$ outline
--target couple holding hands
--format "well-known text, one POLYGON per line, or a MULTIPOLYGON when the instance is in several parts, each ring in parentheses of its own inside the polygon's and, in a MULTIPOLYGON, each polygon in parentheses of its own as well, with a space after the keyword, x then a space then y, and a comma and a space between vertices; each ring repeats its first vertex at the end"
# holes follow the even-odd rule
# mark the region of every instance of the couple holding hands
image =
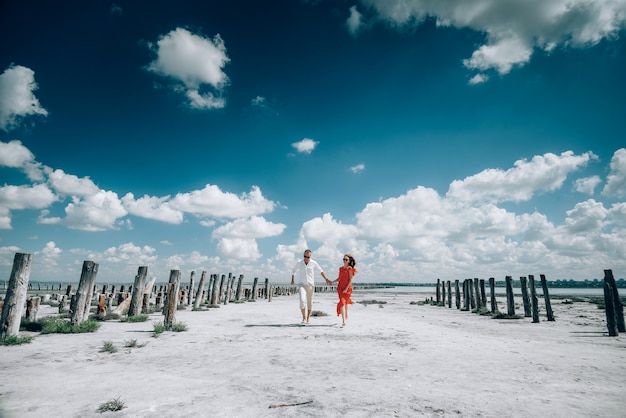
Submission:
POLYGON ((311 258, 312 251, 308 249, 304 253, 303 260, 297 262, 292 271, 291 284, 294 285, 296 275, 298 276, 299 296, 303 324, 310 324, 310 316, 312 308, 312 301, 314 290, 314 275, 317 270, 325 280, 327 285, 331 285, 337 281, 337 291, 339 299, 337 306, 337 316, 342 315, 342 326, 345 326, 348 318, 348 305, 353 303, 351 299, 352 289, 352 280, 357 271, 355 267, 356 263, 354 257, 348 253, 343 256, 343 266, 339 268, 338 278, 332 281, 328 279, 323 270, 316 261, 311 258))

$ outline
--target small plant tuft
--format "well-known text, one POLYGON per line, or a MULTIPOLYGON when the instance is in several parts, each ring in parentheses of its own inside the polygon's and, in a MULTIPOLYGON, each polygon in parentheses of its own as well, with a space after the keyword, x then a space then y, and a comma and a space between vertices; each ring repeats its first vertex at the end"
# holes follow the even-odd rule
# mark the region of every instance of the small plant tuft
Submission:
POLYGON ((103 346, 100 350, 100 352, 103 352, 114 353, 118 351, 117 349, 111 341, 104 341, 103 346))
POLYGON ((118 398, 115 399, 104 403, 100 405, 97 411, 100 413, 102 413, 110 411, 119 411, 126 407, 125 403, 118 398))
POLYGON ((175 332, 182 332, 187 330, 187 326, 186 324, 181 322, 177 322, 172 325, 172 331, 175 332))
POLYGON ((133 339, 129 340, 126 340, 124 344, 124 347, 127 348, 140 348, 146 345, 145 343, 143 344, 139 344, 137 341, 137 339, 133 339))
POLYGON ((134 315, 125 317, 120 319, 120 322, 127 322, 134 323, 141 322, 145 322, 148 320, 149 316, 146 314, 141 314, 137 315, 134 315))
POLYGON ((3 337, 5 338, 0 339, 0 346, 20 345, 25 344, 32 342, 33 337, 31 336, 16 336, 10 335, 8 336, 3 337))
POLYGON ((153 322, 153 334, 152 336, 156 338, 157 337, 165 331, 165 326, 163 323, 159 322, 155 322, 154 324, 153 322))
POLYGON ((45 322, 41 331, 42 334, 61 333, 67 334, 70 333, 79 333, 94 332, 100 327, 100 323, 96 321, 92 320, 88 320, 81 323, 77 325, 73 325, 68 321, 59 318, 46 322, 45 322))

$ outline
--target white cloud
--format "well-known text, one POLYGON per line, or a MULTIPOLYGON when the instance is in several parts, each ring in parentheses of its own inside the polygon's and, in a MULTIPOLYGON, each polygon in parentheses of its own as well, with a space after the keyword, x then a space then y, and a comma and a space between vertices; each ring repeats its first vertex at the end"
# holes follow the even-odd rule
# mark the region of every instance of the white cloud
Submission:
POLYGON ((43 224, 57 224, 64 225, 71 229, 75 229, 87 231, 103 231, 116 228, 118 224, 118 219, 126 216, 128 212, 124 208, 116 193, 111 191, 100 190, 93 195, 87 196, 82 199, 78 197, 72 197, 72 202, 65 207, 65 218, 55 217, 48 217, 49 211, 43 211, 38 221, 43 224))
POLYGON ((583 233, 585 234, 600 231, 604 225, 604 221, 607 217, 608 211, 604 208, 603 204, 592 199, 579 203, 575 205, 574 209, 570 210, 566 212, 567 216, 565 220, 565 225, 571 233, 579 234, 583 233))
POLYGON ((58 199, 47 186, 43 184, 38 184, 33 186, 19 186, 7 185, 0 187, 0 229, 10 229, 11 225, 10 210, 36 209, 42 209, 47 207, 58 199))
POLYGON ((146 195, 138 199, 135 199, 133 194, 129 192, 122 199, 122 203, 124 207, 130 214, 141 217, 160 221, 172 224, 180 224, 183 220, 183 212, 175 209, 171 207, 169 202, 170 196, 160 197, 154 197, 146 195))
POLYGON ((529 162, 525 160, 519 160, 514 163, 515 167, 505 171, 500 169, 488 169, 461 181, 457 180, 453 181, 446 196, 452 199, 467 201, 487 201, 498 202, 511 201, 515 202, 526 201, 532 198, 536 192, 559 190, 568 175, 584 166, 591 160, 597 158, 593 153, 589 152, 577 156, 571 151, 567 151, 557 155, 550 153, 540 156, 536 156, 529 162))
MULTIPOLYGON (((590 47, 605 39, 614 37, 626 27, 626 5, 624 1, 606 0, 591 1, 585 0, 561 0, 527 1, 505 0, 496 1, 486 0, 470 0, 454 2, 423 0, 360 0, 362 4, 376 11, 380 19, 397 28, 418 25, 428 18, 435 18, 439 26, 450 26, 458 28, 468 28, 485 34, 486 42, 478 47, 463 63, 469 69, 482 71, 495 70, 501 74, 506 74, 514 67, 524 65, 529 62, 535 50, 553 51, 557 46, 570 47, 590 47)), ((482 80, 478 78, 473 78, 474 83, 482 80)))
POLYGON ((259 96, 257 96, 251 100, 251 104, 254 106, 261 107, 266 107, 267 105, 267 101, 265 97, 259 96))
POLYGON ((488 75, 479 73, 470 78, 469 83, 471 85, 476 85, 484 83, 489 79, 488 75))
POLYGON ((183 93, 188 99, 191 107, 201 109, 223 108, 225 104, 223 97, 223 91, 229 80, 223 68, 230 60, 226 53, 226 48, 224 42, 218 33, 213 39, 207 38, 194 34, 183 28, 178 28, 162 36, 155 45, 151 46, 157 57, 147 68, 152 72, 170 79, 174 82, 174 89, 183 93))
POLYGON ((578 192, 593 195, 595 191, 595 187, 601 182, 600 176, 595 175, 594 176, 578 179, 574 182, 575 190, 578 192))
POLYGON ((34 115, 47 116, 47 110, 40 105, 39 101, 33 93, 38 87, 34 78, 34 71, 26 67, 10 65, 0 76, 0 130, 8 131, 18 126, 21 120, 26 117, 34 115))
POLYGON ((360 163, 351 167, 350 166, 350 171, 356 174, 358 174, 365 170, 365 165, 364 163, 360 163))
POLYGON ((346 21, 346 25, 350 34, 356 36, 361 29, 363 25, 363 16, 358 10, 356 6, 351 6, 349 10, 350 14, 346 21))
POLYGON ((22 170, 26 173, 30 180, 35 181, 41 181, 44 177, 42 172, 43 168, 41 164, 35 161, 35 158, 31 151, 27 148, 18 140, 14 140, 6 143, 0 141, 0 166, 4 166, 12 168, 18 168, 22 170))
POLYGON ((285 229, 287 225, 273 223, 266 220, 265 218, 257 216, 253 216, 249 218, 242 218, 226 224, 216 229, 213 233, 213 238, 223 238, 227 237, 232 238, 251 238, 253 239, 270 237, 280 235, 285 229))
POLYGON ((609 197, 626 197, 626 148, 621 148, 614 153, 610 165, 611 171, 607 178, 607 183, 603 189, 602 194, 609 197))
POLYGON ((200 216, 208 216, 222 218, 239 218, 252 216, 270 212, 275 208, 276 204, 271 201, 266 199, 258 186, 253 186, 249 193, 245 193, 240 196, 227 192, 223 192, 218 186, 207 184, 204 189, 194 191, 187 193, 178 193, 169 204, 172 208, 194 214, 200 216))
POLYGON ((252 239, 232 238, 221 238, 217 246, 217 251, 223 258, 245 261, 256 261, 261 257, 256 240, 252 239))
POLYGON ((55 170, 47 169, 49 185, 57 192, 62 195, 84 197, 98 193, 99 189, 89 177, 79 178, 78 176, 67 174, 62 170, 59 169, 55 170))
POLYGON ((217 250, 221 256, 230 259, 235 259, 244 261, 249 259, 254 260, 259 259, 262 255, 258 249, 258 245, 255 239, 277 236, 281 234, 285 230, 286 225, 269 222, 265 218, 257 216, 253 216, 246 219, 237 219, 218 228, 213 232, 212 236, 219 239, 217 250))
POLYGON ((319 143, 319 142, 312 139, 306 138, 305 138, 300 141, 291 144, 293 148, 295 148, 298 152, 303 153, 310 154, 316 147, 319 143))

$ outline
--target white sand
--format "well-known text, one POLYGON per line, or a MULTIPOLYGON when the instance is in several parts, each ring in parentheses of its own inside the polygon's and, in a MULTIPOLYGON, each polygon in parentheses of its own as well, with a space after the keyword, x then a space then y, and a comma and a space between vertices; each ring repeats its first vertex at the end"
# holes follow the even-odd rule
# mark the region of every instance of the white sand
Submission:
POLYGON ((477 417, 626 417, 626 337, 608 337, 604 312, 586 301, 565 305, 555 299, 552 303, 556 321, 548 322, 543 311, 538 325, 530 319, 500 320, 443 307, 410 305, 410 301, 424 300, 416 295, 354 292, 354 302, 376 299, 388 301, 385 305, 352 304, 347 328, 335 314, 336 294, 315 294, 315 309, 330 314, 325 317, 313 317, 311 326, 299 326, 300 315, 295 296, 275 297, 271 303, 266 300, 228 305, 206 311, 177 311, 176 320, 187 324, 187 331, 152 337, 153 323, 163 319, 156 313, 145 323, 104 322, 96 333, 69 335, 37 335, 32 343, 19 346, 0 347, 0 418, 57 417, 477 417), (127 406, 120 412, 97 413, 100 404, 118 398, 127 406), (105 340, 113 342, 119 351, 113 354, 99 352, 105 340), (123 345, 132 338, 147 346, 128 349, 123 345), (306 402, 302 405, 271 407, 272 405, 306 402))

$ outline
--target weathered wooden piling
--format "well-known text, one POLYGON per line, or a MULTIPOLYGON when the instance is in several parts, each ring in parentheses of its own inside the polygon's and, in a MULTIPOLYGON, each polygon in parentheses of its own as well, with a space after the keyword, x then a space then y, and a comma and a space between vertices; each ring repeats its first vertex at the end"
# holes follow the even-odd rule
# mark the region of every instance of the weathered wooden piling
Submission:
POLYGON ((524 310, 525 314, 525 317, 531 317, 531 310, 529 298, 528 293, 527 279, 525 276, 521 276, 520 279, 521 290, 524 310))
POLYGON ((533 323, 539 323, 538 304, 538 299, 536 293, 536 288, 535 284, 534 275, 530 275, 528 276, 529 282, 531 299, 533 323))
POLYGON ((605 310, 607 322, 607 325, 609 336, 618 336, 619 334, 617 326, 615 307, 613 296, 613 291, 611 285, 609 281, 605 280, 604 283, 604 288, 605 310))
POLYGON ((29 321, 33 322, 37 320, 37 315, 40 305, 41 297, 36 296, 38 297, 31 297, 27 299, 26 308, 26 317, 29 321))
POLYGON ((173 326, 175 322, 175 315, 177 310, 178 300, 178 295, 180 287, 180 270, 171 270, 169 282, 168 286, 167 299, 165 308, 164 313, 164 322, 163 322, 165 330, 171 331, 173 326))
POLYGON ((250 301, 256 301, 257 293, 258 277, 255 277, 253 282, 252 293, 251 291, 250 301))
POLYGON ((456 308, 459 309, 460 309, 461 305, 460 300, 460 296, 459 281, 457 278, 455 281, 455 296, 456 308))
POLYGON ((436 303, 439 304, 441 299, 440 300, 441 295, 440 294, 440 279, 437 279, 436 288, 436 303))
POLYGON ((215 307, 213 306, 218 306, 218 298, 219 294, 218 289, 218 274, 213 274, 211 279, 212 281, 212 288, 210 306, 215 307))
POLYGON ((88 319, 89 311, 93 293, 93 289, 98 270, 98 264, 90 260, 84 261, 79 285, 70 308, 70 321, 72 325, 78 325, 88 319))
POLYGON ((194 309, 198 309, 199 308, 203 298, 204 292, 204 288, 206 280, 207 271, 202 271, 202 272, 196 293, 196 297, 195 298, 193 307, 194 309))
POLYGON ((613 303, 615 311, 616 325, 619 332, 626 332, 624 320, 623 305, 620 298, 615 280, 613 275, 612 270, 608 269, 609 270, 604 270, 604 281, 609 283, 611 287, 611 295, 613 299, 613 303))
POLYGON ((147 266, 140 266, 134 280, 133 293, 132 291, 131 302, 128 311, 128 316, 133 316, 137 315, 141 313, 141 307, 143 300, 143 296, 147 274, 148 268, 147 266))
POLYGON ((554 316, 551 305, 548 288, 547 281, 545 275, 541 274, 540 275, 540 279, 542 287, 545 302, 546 308, 547 320, 550 321, 555 321, 554 316))
POLYGON ((452 304, 451 286, 451 282, 449 279, 447 282, 448 300, 448 308, 451 308, 452 304))
POLYGON ((510 317, 516 316, 515 315, 514 295, 513 293, 512 278, 511 276, 507 276, 505 277, 506 287, 507 308, 507 312, 510 317))
POLYGON ((498 310, 495 293, 495 278, 491 277, 490 279, 489 277, 490 295, 491 313, 494 314, 499 311, 498 310))
POLYGON ((479 281, 478 277, 473 279, 474 287, 474 291, 476 302, 476 309, 477 313, 480 311, 482 303, 482 299, 480 295, 479 281))
POLYGON ((15 253, 12 270, 2 307, 2 315, 0 319, 0 339, 9 336, 18 336, 23 309, 26 300, 32 261, 32 254, 20 253, 15 253))
POLYGON ((238 302, 242 300, 242 294, 243 288, 242 284, 243 282, 244 276, 242 273, 239 277, 236 292, 236 298, 235 298, 238 302))

